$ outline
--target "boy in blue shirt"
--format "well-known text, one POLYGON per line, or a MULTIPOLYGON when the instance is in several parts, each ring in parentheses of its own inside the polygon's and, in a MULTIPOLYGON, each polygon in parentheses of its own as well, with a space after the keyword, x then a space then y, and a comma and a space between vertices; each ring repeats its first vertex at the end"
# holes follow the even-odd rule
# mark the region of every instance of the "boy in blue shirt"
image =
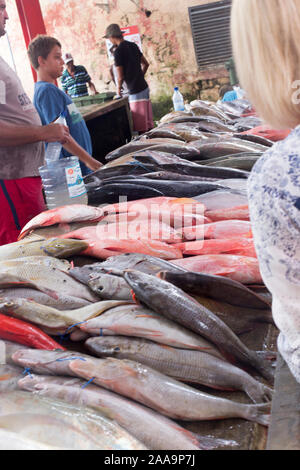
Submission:
POLYGON ((77 108, 69 96, 56 86, 56 80, 62 75, 64 68, 64 62, 62 56, 61 44, 54 38, 43 35, 39 35, 29 44, 28 53, 31 63, 38 75, 38 81, 35 85, 34 100, 34 104, 44 125, 54 122, 59 116, 64 116, 70 131, 71 139, 62 149, 61 158, 74 155, 79 158, 83 176, 84 176, 100 168, 103 165, 92 157, 92 144, 90 135, 84 120, 77 108))

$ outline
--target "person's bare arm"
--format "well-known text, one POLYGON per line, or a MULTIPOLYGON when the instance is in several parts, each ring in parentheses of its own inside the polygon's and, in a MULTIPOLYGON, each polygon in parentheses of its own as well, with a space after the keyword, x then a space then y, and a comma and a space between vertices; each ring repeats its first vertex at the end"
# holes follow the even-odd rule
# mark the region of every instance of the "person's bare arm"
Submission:
POLYGON ((113 82, 117 85, 115 82, 115 77, 113 71, 113 67, 111 66, 109 70, 110 74, 110 76, 113 82))
POLYGON ((142 55, 141 60, 141 66, 144 76, 145 76, 147 72, 149 67, 149 63, 148 62, 144 56, 145 55, 142 55))
POLYGON ((89 84, 88 85, 91 91, 94 95, 99 94, 98 91, 97 91, 95 86, 93 82, 91 81, 87 83, 89 84))
POLYGON ((70 154, 78 157, 81 162, 85 163, 87 167, 94 171, 98 170, 103 164, 96 160, 84 149, 76 142, 72 136, 70 136, 70 138, 67 144, 63 145, 64 149, 66 149, 70 154))
POLYGON ((116 67, 117 73, 117 94, 120 96, 122 96, 122 88, 124 81, 124 70, 123 66, 118 66, 116 67))
POLYGON ((4 121, 0 121, 0 147, 12 147, 41 142, 59 142, 63 144, 69 141, 70 135, 68 127, 58 124, 50 124, 46 126, 20 126, 8 123, 4 121))

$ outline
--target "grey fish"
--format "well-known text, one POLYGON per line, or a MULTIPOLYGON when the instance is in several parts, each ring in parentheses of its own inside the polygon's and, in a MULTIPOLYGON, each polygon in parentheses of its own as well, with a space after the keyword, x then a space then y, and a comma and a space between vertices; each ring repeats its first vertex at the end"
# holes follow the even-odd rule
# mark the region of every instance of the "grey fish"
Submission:
POLYGON ((221 157, 221 159, 216 162, 211 162, 210 160, 202 162, 200 163, 206 165, 210 167, 216 167, 214 166, 225 168, 232 168, 247 171, 251 171, 253 167, 256 163, 261 157, 261 155, 257 156, 255 155, 253 156, 237 156, 235 159, 232 155, 232 157, 221 157))
POLYGON ((119 179, 118 182, 109 186, 105 185, 99 188, 99 197, 102 191, 103 197, 108 194, 108 192, 113 186, 115 190, 113 195, 115 200, 109 199, 109 202, 119 202, 119 196, 125 196, 130 195, 130 200, 141 199, 148 197, 143 195, 148 191, 147 187, 151 190, 157 191, 157 196, 176 197, 180 198, 184 197, 188 198, 219 189, 224 189, 224 187, 219 181, 218 184, 215 182, 181 181, 173 181, 171 182, 167 180, 153 180, 145 178, 136 179, 131 186, 133 191, 135 186, 138 188, 134 197, 129 190, 130 183, 129 185, 125 179, 119 179))
POLYGON ((205 141, 193 142, 193 145, 199 149, 201 156, 200 160, 214 158, 231 154, 239 153, 244 152, 258 152, 263 153, 269 149, 268 147, 258 144, 251 142, 242 141, 242 140, 234 138, 228 138, 221 141, 218 138, 217 142, 213 137, 212 140, 205 141))
POLYGON ((172 320, 177 322, 204 337, 215 344, 223 354, 243 364, 255 368, 265 378, 269 380, 273 380, 273 375, 271 369, 257 352, 249 350, 239 339, 227 325, 209 310, 187 295, 184 291, 173 285, 167 282, 152 276, 136 271, 127 271, 123 276, 133 290, 136 296, 144 305, 158 313, 172 320))
POLYGON ((5 298, 0 298, 0 312, 39 325, 45 331, 52 335, 63 334, 74 328, 73 326, 92 318, 115 306, 117 306, 127 302, 119 301, 102 301, 93 303, 75 310, 64 310, 62 311, 52 307, 45 306, 29 300, 19 298, 15 299, 5 298))
POLYGON ((20 277, 31 282, 35 282, 37 278, 39 285, 50 290, 71 296, 77 297, 93 302, 97 299, 86 286, 79 283, 68 274, 55 268, 33 264, 27 263, 14 267, 2 267, 1 273, 20 277))
POLYGON ((25 240, 1 246, 0 249, 0 258, 2 261, 12 259, 30 256, 53 256, 59 258, 67 258, 84 250, 88 246, 83 241, 77 240, 69 240, 55 239, 45 240, 44 238, 38 237, 39 238, 25 240))
POLYGON ((96 338, 89 338, 85 343, 89 351, 99 357, 113 357, 117 359, 127 359, 141 363, 150 367, 164 374, 184 382, 201 384, 212 388, 228 390, 243 390, 255 403, 261 403, 265 401, 269 401, 272 397, 272 390, 255 380, 247 373, 223 360, 206 353, 199 351, 186 350, 162 346, 151 341, 139 339, 122 337, 98 337, 96 338))
POLYGON ((132 298, 129 287, 125 280, 121 277, 110 274, 98 272, 99 273, 92 272, 87 268, 84 267, 80 268, 73 268, 70 273, 74 278, 83 283, 89 286, 90 289, 98 296, 103 299, 126 300, 132 300, 132 298))
POLYGON ((256 294, 241 283, 221 276, 217 276, 200 273, 186 272, 187 273, 160 272, 160 278, 175 285, 191 295, 202 295, 229 303, 229 304, 256 309, 271 309, 271 304, 263 298, 256 294))
POLYGON ((0 427, 14 432, 18 432, 23 436, 57 447, 73 450, 145 450, 145 446, 138 442, 116 423, 106 417, 100 412, 81 405, 69 404, 59 399, 53 399, 22 391, 15 391, 8 393, 2 393, 0 397, 0 427))
POLYGON ((27 257, 0 261, 0 271, 6 267, 12 267, 24 264, 24 263, 37 264, 42 266, 53 267, 65 272, 68 272, 72 264, 66 260, 63 260, 48 256, 29 256, 27 257))
POLYGON ((262 136, 257 135, 253 134, 234 134, 233 137, 239 138, 239 139, 256 143, 263 145, 267 147, 272 147, 274 144, 274 142, 262 136))
MULTIPOLYGON (((197 167, 192 167, 189 165, 193 162, 186 162, 188 165, 184 163, 177 163, 158 165, 157 168, 159 170, 166 171, 170 171, 178 173, 182 175, 191 176, 192 178, 199 177, 223 179, 242 178, 246 179, 250 176, 248 172, 232 168, 222 168, 217 165, 213 168, 211 168, 206 165, 206 161, 201 161, 195 166, 197 167)), ((149 178, 148 174, 143 175, 149 178)))
POLYGON ((155 138, 153 139, 145 139, 141 140, 133 141, 107 154, 105 158, 108 162, 119 158, 125 155, 131 154, 140 150, 151 149, 158 146, 162 145, 173 144, 179 147, 179 142, 174 139, 155 138))
POLYGON ((23 299, 32 300, 37 303, 60 310, 68 310, 77 309, 89 305, 90 303, 89 301, 75 297, 60 293, 53 293, 51 296, 37 290, 28 288, 20 288, 22 287, 13 289, 12 288, 4 289, 0 289, 0 297, 8 297, 11 299, 23 299))
POLYGON ((168 129, 161 128, 156 128, 152 130, 145 134, 151 138, 155 137, 164 138, 170 138, 181 141, 185 142, 186 140, 177 133, 172 131, 168 129))
POLYGON ((216 181, 219 179, 218 177, 214 178, 203 177, 199 176, 195 176, 183 175, 179 173, 164 171, 163 169, 162 171, 158 171, 153 173, 148 173, 142 176, 152 179, 157 180, 183 181, 193 181, 212 182, 216 181))
POLYGON ((26 378, 20 381, 20 387, 25 390, 35 392, 42 396, 61 399, 71 404, 80 405, 84 405, 106 414, 134 437, 145 444, 148 449, 155 450, 188 450, 209 449, 224 445, 234 445, 234 443, 226 441, 197 436, 182 427, 178 424, 156 412, 133 401, 94 385, 93 384, 87 385, 83 380, 44 376, 35 376, 31 378, 26 378))
POLYGON ((133 305, 124 306, 111 309, 96 319, 92 319, 83 323, 79 326, 81 330, 93 336, 106 335, 120 335, 150 339, 155 342, 169 346, 172 346, 184 349, 189 349, 203 351, 221 358, 220 353, 214 345, 202 337, 166 318, 146 308, 133 305))
POLYGON ((143 184, 136 184, 135 182, 131 182, 131 184, 124 182, 121 185, 119 182, 114 184, 108 184, 105 186, 101 186, 88 191, 88 199, 90 205, 112 204, 120 201, 120 197, 126 197, 128 201, 136 200, 144 198, 149 198, 163 196, 162 192, 154 188, 152 188, 143 184))
POLYGON ((254 405, 247 405, 220 398, 201 392, 196 389, 186 385, 137 362, 109 358, 90 360, 83 362, 78 360, 72 361, 69 366, 78 376, 89 380, 93 378, 94 383, 135 400, 171 418, 186 421, 215 420, 237 417, 256 422, 266 426, 269 424, 270 404, 254 405))
POLYGON ((89 282, 91 278, 90 276, 95 276, 100 273, 107 272, 112 269, 116 269, 120 271, 127 269, 133 269, 150 274, 156 274, 161 271, 187 272, 186 270, 173 264, 168 261, 153 257, 153 256, 136 253, 129 253, 111 257, 100 263, 95 263, 78 268, 74 268, 70 270, 69 274, 85 284, 89 282))
POLYGON ((28 349, 27 346, 12 342, 12 341, 5 340, 1 340, 1 344, 4 349, 5 360, 5 364, 12 365, 16 365, 12 358, 13 354, 19 350, 23 349, 21 350, 28 349))

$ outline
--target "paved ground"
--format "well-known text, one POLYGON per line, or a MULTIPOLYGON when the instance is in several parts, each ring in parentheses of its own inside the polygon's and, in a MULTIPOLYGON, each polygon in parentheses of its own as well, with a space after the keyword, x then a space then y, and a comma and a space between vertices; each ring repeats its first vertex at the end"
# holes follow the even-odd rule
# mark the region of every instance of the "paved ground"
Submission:
POLYGON ((280 355, 277 362, 276 378, 275 381, 275 392, 272 405, 272 417, 271 424, 268 435, 267 450, 300 450, 300 384, 297 383, 291 374, 288 367, 280 355))

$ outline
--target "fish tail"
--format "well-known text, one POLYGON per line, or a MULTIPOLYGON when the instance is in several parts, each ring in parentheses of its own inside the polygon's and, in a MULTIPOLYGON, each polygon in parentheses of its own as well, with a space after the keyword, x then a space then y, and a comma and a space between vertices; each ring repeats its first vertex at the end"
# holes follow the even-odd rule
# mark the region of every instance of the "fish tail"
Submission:
POLYGON ((247 381, 247 385, 246 383, 243 388, 245 392, 254 403, 256 403, 260 404, 266 402, 268 402, 272 400, 273 390, 265 385, 253 379, 253 381, 247 381))
POLYGON ((265 404, 252 405, 248 405, 248 409, 247 416, 245 416, 245 418, 251 421, 255 422, 264 426, 269 426, 271 417, 270 413, 271 411, 271 402, 269 402, 265 404))
POLYGON ((274 359, 276 359, 276 353, 275 353, 268 351, 256 351, 254 357, 253 356, 254 362, 254 366, 267 381, 271 383, 274 383, 274 378, 276 361, 274 364, 274 359))

